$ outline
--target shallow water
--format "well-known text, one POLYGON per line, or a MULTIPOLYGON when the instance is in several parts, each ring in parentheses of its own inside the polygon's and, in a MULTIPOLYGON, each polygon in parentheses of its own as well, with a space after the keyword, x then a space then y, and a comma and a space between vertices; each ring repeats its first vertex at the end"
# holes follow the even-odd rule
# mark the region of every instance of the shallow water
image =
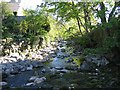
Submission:
POLYGON ((7 78, 7 80, 9 84, 10 87, 26 87, 25 85, 27 84, 30 77, 33 76, 46 77, 47 80, 39 84, 37 84, 34 86, 29 86, 29 87, 50 88, 55 88, 55 90, 57 89, 64 88, 69 88, 67 89, 74 88, 95 88, 114 87, 119 87, 119 81, 118 79, 119 73, 112 73, 115 72, 111 70, 116 70, 116 67, 113 67, 113 69, 106 67, 105 66, 103 72, 101 68, 101 73, 91 72, 82 72, 78 69, 74 70, 75 67, 76 69, 76 66, 80 65, 81 61, 79 59, 79 61, 76 59, 80 57, 74 56, 71 55, 72 49, 70 48, 66 48, 65 44, 63 43, 63 47, 61 47, 60 46, 59 49, 57 52, 56 57, 52 58, 49 59, 53 61, 43 63, 43 67, 35 69, 31 71, 29 71, 23 72, 14 76, 11 76, 7 78), (71 58, 71 57, 74 58, 74 64, 73 62, 69 63, 66 63, 67 60, 71 58), (64 47, 66 50, 65 52, 61 52, 61 50, 60 48, 63 48, 64 47), (67 72, 62 71, 58 70, 61 69, 58 67, 61 67, 62 70, 66 70, 67 72), (42 72, 43 68, 46 71, 42 72), (59 69, 54 69, 57 68, 59 69), (71 69, 72 68, 74 69, 71 69))

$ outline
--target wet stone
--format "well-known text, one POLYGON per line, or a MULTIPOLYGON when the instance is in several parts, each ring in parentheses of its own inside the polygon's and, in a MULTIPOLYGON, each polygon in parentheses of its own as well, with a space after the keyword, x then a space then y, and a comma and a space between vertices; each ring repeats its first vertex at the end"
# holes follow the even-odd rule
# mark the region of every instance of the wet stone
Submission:
POLYGON ((9 87, 8 86, 8 83, 6 82, 0 82, 0 87, 5 88, 9 87))
POLYGON ((29 71, 33 70, 33 66, 31 64, 30 66, 25 69, 29 71))
POLYGON ((34 81, 34 83, 39 84, 45 81, 47 79, 44 77, 40 77, 42 78, 36 78, 34 81))
POLYGON ((62 68, 64 67, 55 67, 55 69, 60 70, 64 69, 62 68))
POLYGON ((19 71, 15 70, 14 70, 9 73, 15 75, 19 73, 19 71))
POLYGON ((45 73, 46 71, 46 69, 42 69, 41 73, 45 73))
POLYGON ((31 83, 27 83, 26 86, 34 86, 36 84, 32 82, 31 83))
POLYGON ((65 73, 70 72, 68 70, 64 69, 60 70, 56 70, 61 73, 65 73))
POLYGON ((33 76, 28 80, 31 82, 32 82, 37 78, 39 78, 37 76, 33 76))

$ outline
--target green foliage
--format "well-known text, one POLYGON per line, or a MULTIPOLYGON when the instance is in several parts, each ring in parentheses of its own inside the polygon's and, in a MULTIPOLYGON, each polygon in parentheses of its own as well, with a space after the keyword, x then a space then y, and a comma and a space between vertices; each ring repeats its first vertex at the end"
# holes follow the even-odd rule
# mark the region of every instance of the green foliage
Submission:
POLYGON ((28 29, 28 25, 26 20, 24 20, 20 23, 20 24, 19 28, 20 26, 20 31, 24 33, 26 33, 27 29, 28 29))
POLYGON ((48 31, 49 33, 50 27, 50 26, 48 22, 47 16, 45 16, 41 13, 43 12, 34 11, 32 10, 28 10, 27 12, 26 10, 27 15, 25 20, 21 22, 20 27, 21 31, 25 33, 27 33, 31 35, 45 35, 48 31))
POLYGON ((2 8, 1 12, 0 12, 3 17, 2 16, 3 19, 7 16, 12 13, 10 9, 9 10, 9 5, 5 2, 0 2, 1 10, 2 8))
POLYGON ((2 20, 2 33, 4 38, 11 36, 13 34, 17 34, 19 31, 18 27, 19 29, 18 24, 14 16, 10 15, 8 16, 7 17, 7 18, 2 20))
POLYGON ((85 48, 82 54, 85 55, 95 55, 99 54, 102 55, 106 54, 108 50, 105 48, 101 48, 103 47, 99 48, 85 48))
POLYGON ((84 47, 87 47, 89 44, 90 43, 89 39, 90 38, 86 35, 83 36, 75 39, 77 40, 76 41, 75 40, 76 44, 78 44, 84 47))
POLYGON ((86 30, 88 33, 88 29, 89 29, 91 24, 91 20, 95 19, 91 17, 93 17, 92 11, 93 13, 92 9, 89 9, 95 4, 91 3, 83 3, 77 2, 76 4, 73 0, 72 2, 57 2, 51 3, 49 4, 55 7, 53 8, 51 8, 47 11, 54 13, 56 13, 57 17, 57 19, 60 19, 64 21, 64 22, 68 22, 72 20, 70 19, 74 19, 76 22, 74 23, 76 23, 78 28, 75 30, 79 30, 82 35, 83 30, 86 30), (84 9, 86 6, 87 8, 84 10, 84 9))

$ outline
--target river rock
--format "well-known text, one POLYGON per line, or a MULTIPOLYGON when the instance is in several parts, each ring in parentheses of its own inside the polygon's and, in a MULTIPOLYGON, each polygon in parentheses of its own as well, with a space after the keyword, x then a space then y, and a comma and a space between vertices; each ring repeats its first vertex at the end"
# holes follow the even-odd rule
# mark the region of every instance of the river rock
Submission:
POLYGON ((42 67, 44 66, 38 61, 33 61, 32 64, 33 68, 37 68, 42 67))
POLYGON ((73 62, 73 59, 72 58, 67 60, 64 62, 69 63, 73 62))
POLYGON ((80 66, 80 70, 85 71, 96 71, 97 73, 96 68, 107 65, 109 63, 106 59, 105 57, 98 56, 94 56, 90 55, 85 57, 85 61, 82 62, 80 66))
POLYGON ((65 73, 70 72, 68 70, 64 69, 60 70, 56 70, 61 73, 65 73))
POLYGON ((22 71, 20 72, 23 72, 27 69, 24 68, 20 70, 22 71))
POLYGON ((60 70, 64 69, 62 68, 64 67, 55 67, 55 69, 60 70))
POLYGON ((1 87, 5 87, 9 84, 6 82, 0 82, 0 87, 3 86, 1 87))
POLYGON ((91 62, 83 61, 83 62, 80 66, 80 70, 85 71, 91 71, 95 70, 96 65, 91 62))
POLYGON ((9 73, 15 75, 19 73, 19 71, 15 69, 9 73))
POLYGON ((32 82, 37 78, 39 78, 37 76, 33 76, 28 80, 31 82, 32 82))
POLYGON ((57 56, 54 54, 50 55, 54 58, 57 56))
POLYGON ((41 73, 45 73, 46 71, 47 70, 43 69, 42 68, 41 73))
POLYGON ((65 49, 63 48, 62 47, 61 52, 65 52, 65 49))
POLYGON ((31 83, 27 83, 26 86, 34 86, 36 84, 32 82, 31 83))
POLYGON ((108 64, 110 62, 104 57, 98 56, 94 56, 90 55, 88 57, 87 55, 85 59, 87 62, 91 62, 94 63, 98 66, 104 66, 108 64))
POLYGON ((34 81, 34 83, 40 84, 41 83, 47 79, 44 77, 40 77, 42 78, 36 78, 34 81))
POLYGON ((33 66, 31 64, 30 66, 25 69, 29 71, 33 70, 33 66))

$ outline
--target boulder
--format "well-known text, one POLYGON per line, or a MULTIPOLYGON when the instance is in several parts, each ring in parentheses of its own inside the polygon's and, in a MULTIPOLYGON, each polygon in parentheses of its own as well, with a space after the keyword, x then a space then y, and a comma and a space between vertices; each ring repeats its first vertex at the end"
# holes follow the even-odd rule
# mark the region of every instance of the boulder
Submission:
POLYGON ((107 65, 109 63, 106 59, 105 57, 98 56, 94 56, 90 55, 88 56, 86 56, 85 61, 82 62, 80 66, 80 70, 85 71, 96 71, 96 68, 100 68, 99 67, 107 65))
POLYGON ((98 66, 104 66, 108 64, 109 62, 105 57, 97 56, 88 56, 84 59, 88 62, 90 62, 94 63, 98 66))
POLYGON ((96 65, 91 62, 83 61, 83 62, 80 66, 80 70, 85 71, 94 71, 96 66, 96 65))

